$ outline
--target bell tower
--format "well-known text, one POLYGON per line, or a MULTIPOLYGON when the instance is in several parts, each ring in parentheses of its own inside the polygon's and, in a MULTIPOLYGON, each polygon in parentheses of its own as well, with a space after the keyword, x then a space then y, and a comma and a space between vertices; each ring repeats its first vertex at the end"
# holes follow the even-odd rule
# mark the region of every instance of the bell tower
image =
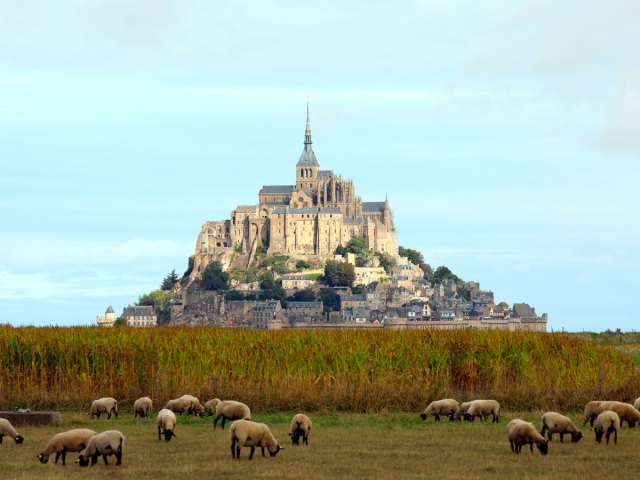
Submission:
POLYGON ((304 148, 296 165, 296 189, 302 190, 310 196, 314 195, 318 182, 318 177, 319 165, 312 147, 311 130, 310 124, 309 105, 307 100, 307 113, 304 144, 304 148))

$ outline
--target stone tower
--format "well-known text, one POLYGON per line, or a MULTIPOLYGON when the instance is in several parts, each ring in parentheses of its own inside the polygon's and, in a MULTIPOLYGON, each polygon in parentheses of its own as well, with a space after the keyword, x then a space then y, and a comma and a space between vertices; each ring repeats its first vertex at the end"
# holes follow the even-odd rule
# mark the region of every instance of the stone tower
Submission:
POLYGON ((304 147, 299 160, 296 166, 296 190, 301 190, 311 197, 315 194, 316 187, 318 182, 318 172, 320 167, 312 147, 311 133, 309 111, 309 104, 307 101, 307 113, 305 133, 304 147))
POLYGON ((113 308, 110 304, 105 313, 104 319, 100 314, 97 315, 96 320, 98 326, 102 326, 109 327, 113 326, 116 320, 116 315, 113 308))

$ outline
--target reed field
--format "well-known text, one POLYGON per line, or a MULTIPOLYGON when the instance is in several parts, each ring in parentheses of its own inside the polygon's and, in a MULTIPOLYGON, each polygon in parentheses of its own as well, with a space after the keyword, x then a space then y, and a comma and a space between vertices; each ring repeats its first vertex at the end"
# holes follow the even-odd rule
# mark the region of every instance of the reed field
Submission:
POLYGON ((140 396, 151 396, 157 405, 188 392, 204 400, 215 397, 241 399, 255 412, 270 413, 300 409, 315 412, 361 412, 418 411, 435 398, 454 397, 460 401, 484 397, 496 398, 506 409, 574 411, 581 409, 588 400, 605 398, 632 401, 640 394, 640 377, 632 355, 560 333, 539 334, 492 330, 475 332, 418 330, 406 331, 344 330, 318 331, 267 331, 177 327, 100 329, 96 327, 46 328, 1 326, 0 331, 0 409, 19 407, 87 410, 93 398, 113 395, 123 409, 140 396))
POLYGON ((154 415, 145 419, 134 419, 130 410, 123 410, 117 419, 92 421, 80 412, 62 411, 63 425, 56 427, 25 427, 18 430, 26 439, 21 446, 7 439, 0 446, 0 463, 4 477, 14 480, 97 479, 175 479, 179 478, 254 479, 461 479, 492 480, 498 478, 547 479, 632 478, 637 477, 637 452, 640 445, 640 429, 623 427, 617 445, 596 444, 592 431, 582 425, 581 414, 571 416, 586 436, 578 443, 560 442, 556 434, 550 445, 548 455, 542 457, 536 448, 532 455, 527 447, 518 455, 512 454, 506 434, 506 425, 513 416, 533 421, 539 430, 541 412, 507 412, 498 424, 478 421, 473 422, 423 421, 415 414, 402 413, 374 414, 337 413, 328 415, 310 414, 314 423, 307 446, 292 446, 287 433, 292 412, 269 415, 255 415, 254 420, 268 423, 277 440, 286 448, 275 456, 263 458, 257 448, 252 461, 248 460, 249 448, 242 448, 240 461, 231 458, 228 430, 213 429, 211 417, 197 418, 178 417, 177 437, 168 442, 158 440, 154 415), (116 428, 126 436, 122 466, 115 466, 115 458, 111 457, 106 467, 101 458, 94 467, 83 468, 75 464, 78 453, 68 453, 66 466, 56 465, 51 457, 48 464, 41 464, 36 457, 54 434, 72 428, 91 428, 99 432, 116 428))

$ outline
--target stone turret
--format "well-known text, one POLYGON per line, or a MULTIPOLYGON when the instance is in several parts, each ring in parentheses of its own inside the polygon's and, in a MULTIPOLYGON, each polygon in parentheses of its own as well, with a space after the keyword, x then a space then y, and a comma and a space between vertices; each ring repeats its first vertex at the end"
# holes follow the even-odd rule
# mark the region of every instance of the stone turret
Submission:
POLYGON ((312 147, 311 131, 309 113, 309 105, 307 102, 307 116, 305 132, 304 148, 302 152, 299 160, 296 165, 296 189, 302 190, 311 197, 315 192, 318 181, 318 172, 320 167, 312 147))

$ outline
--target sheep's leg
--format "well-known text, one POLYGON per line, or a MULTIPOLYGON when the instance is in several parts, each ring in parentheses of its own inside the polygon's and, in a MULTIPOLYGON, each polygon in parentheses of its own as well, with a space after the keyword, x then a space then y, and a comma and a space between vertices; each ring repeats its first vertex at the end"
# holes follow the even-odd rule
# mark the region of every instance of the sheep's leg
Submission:
MULTIPOLYGON (((62 453, 62 451, 58 452, 57 451, 54 463, 57 464, 60 457, 61 457, 62 453)), ((63 463, 64 465, 64 462, 63 463)))
POLYGON ((116 465, 121 465, 122 461, 122 445, 120 445, 116 451, 115 454, 117 460, 116 465))
POLYGON ((226 417, 223 414, 222 418, 221 427, 224 431, 224 427, 226 422, 226 417))
POLYGON ((533 446, 533 442, 532 442, 528 445, 530 445, 530 449, 532 455, 534 450, 533 446))
POLYGON ((308 434, 305 434, 304 439, 304 444, 308 445, 308 434))
POLYGON ((435 413, 434 416, 435 421, 439 421, 438 422, 440 421, 440 417, 439 414, 435 413))
POLYGON ((254 454, 255 450, 255 446, 251 446, 249 460, 252 460, 252 458, 254 454))
POLYGON ((118 416, 118 412, 116 408, 113 409, 113 413, 117 419, 118 416))
POLYGON ((608 446, 609 442, 610 434, 610 430, 607 430, 605 437, 606 439, 606 443, 608 446))
POLYGON ((614 444, 617 445, 617 430, 614 429, 614 444))
POLYGON ((560 432, 560 440, 562 444, 563 442, 563 440, 564 432, 560 432))
POLYGON ((264 447, 265 446, 261 445, 261 450, 263 458, 265 457, 265 454, 264 447))
POLYGON ((515 451, 514 444, 511 440, 510 442, 510 446, 512 453, 516 453, 515 451))
POLYGON ((217 425, 217 423, 220 417, 220 415, 219 415, 215 417, 214 420, 213 424, 214 428, 215 429, 217 425))

